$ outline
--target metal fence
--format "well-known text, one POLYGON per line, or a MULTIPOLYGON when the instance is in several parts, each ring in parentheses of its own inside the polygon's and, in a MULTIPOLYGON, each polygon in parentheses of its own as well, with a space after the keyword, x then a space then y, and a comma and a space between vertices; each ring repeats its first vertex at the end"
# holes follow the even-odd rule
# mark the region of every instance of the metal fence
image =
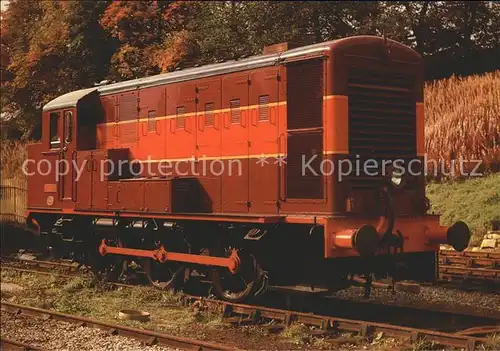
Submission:
POLYGON ((0 178, 0 220, 3 221, 14 222, 23 224, 25 221, 27 202, 27 181, 25 176, 19 176, 14 178, 0 178))

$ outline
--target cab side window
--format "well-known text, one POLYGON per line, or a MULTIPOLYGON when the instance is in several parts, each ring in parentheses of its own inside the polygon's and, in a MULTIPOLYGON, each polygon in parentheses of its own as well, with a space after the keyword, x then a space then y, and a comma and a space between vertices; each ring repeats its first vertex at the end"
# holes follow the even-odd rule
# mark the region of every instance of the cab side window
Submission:
POLYGON ((50 148, 59 148, 61 143, 60 135, 59 130, 59 126, 60 112, 53 112, 51 113, 50 114, 50 148))

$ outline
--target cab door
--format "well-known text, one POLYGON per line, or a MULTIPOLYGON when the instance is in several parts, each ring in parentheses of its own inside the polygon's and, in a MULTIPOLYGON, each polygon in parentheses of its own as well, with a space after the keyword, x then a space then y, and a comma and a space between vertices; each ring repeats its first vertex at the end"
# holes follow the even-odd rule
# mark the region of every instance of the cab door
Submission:
POLYGON ((61 134, 61 147, 59 161, 60 187, 62 193, 60 198, 65 202, 75 201, 75 191, 74 182, 75 178, 77 157, 74 137, 75 125, 75 112, 73 108, 69 110, 64 110, 62 121, 62 128, 60 128, 61 134))

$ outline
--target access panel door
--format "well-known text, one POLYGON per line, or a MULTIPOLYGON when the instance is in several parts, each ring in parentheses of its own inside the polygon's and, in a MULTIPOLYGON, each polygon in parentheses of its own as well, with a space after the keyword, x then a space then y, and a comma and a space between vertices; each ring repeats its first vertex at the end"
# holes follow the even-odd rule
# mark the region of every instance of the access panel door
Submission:
POLYGON ((142 89, 139 92, 139 119, 138 146, 135 154, 135 158, 146 160, 153 163, 165 158, 165 131, 166 99, 166 90, 165 86, 142 89))
POLYGON ((259 69, 250 74, 250 82, 249 103, 251 107, 250 113, 249 134, 251 160, 250 164, 249 189, 252 212, 263 213, 274 213, 278 211, 279 186, 279 167, 284 167, 285 159, 279 151, 279 128, 280 110, 279 97, 279 67, 259 69))
POLYGON ((221 184, 222 175, 225 171, 224 162, 221 158, 221 103, 221 78, 209 79, 200 81, 196 86, 197 96, 197 138, 196 157, 199 162, 197 162, 197 171, 202 189, 206 195, 202 197, 209 203, 205 203, 203 207, 212 212, 221 212, 221 197, 222 193, 221 184))
POLYGON ((248 105, 249 83, 247 74, 232 74, 223 78, 222 83, 222 124, 221 128, 222 132, 221 157, 224 161, 225 168, 222 177, 222 212, 248 212, 249 208, 248 187, 249 159, 248 160, 249 151, 248 128, 250 120, 248 113, 248 105))
POLYGON ((92 206, 91 206, 93 210, 106 210, 108 201, 107 196, 107 183, 106 174, 108 173, 106 168, 107 162, 106 163, 107 155, 106 149, 92 152, 92 160, 91 164, 92 170, 92 206))
MULTIPOLYGON (((196 84, 187 82, 183 83, 172 84, 167 86, 167 114, 169 118, 167 125, 168 132, 166 134, 166 158, 175 162, 180 159, 194 159, 196 153, 196 84)), ((183 175, 187 175, 191 173, 191 166, 188 162, 183 162, 180 167, 172 167, 172 175, 176 175, 176 170, 183 175)))
POLYGON ((91 209, 92 193, 92 178, 93 174, 92 163, 92 151, 77 151, 76 156, 76 163, 78 171, 75 178, 75 193, 76 195, 75 208, 79 210, 87 210, 91 209))

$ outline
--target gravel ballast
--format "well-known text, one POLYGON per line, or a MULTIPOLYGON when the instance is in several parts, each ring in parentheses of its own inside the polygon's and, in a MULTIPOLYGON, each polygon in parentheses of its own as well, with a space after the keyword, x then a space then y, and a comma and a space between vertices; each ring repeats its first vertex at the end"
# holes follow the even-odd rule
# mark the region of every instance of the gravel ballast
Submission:
POLYGON ((100 329, 80 326, 74 324, 61 321, 51 320, 44 320, 23 315, 14 314, 2 311, 1 316, 1 325, 2 337, 42 348, 46 350, 71 351, 76 350, 83 351, 87 350, 100 351, 108 351, 112 350, 121 351, 173 351, 178 349, 155 345, 151 346, 147 346, 137 340, 117 335, 112 335, 100 329))

